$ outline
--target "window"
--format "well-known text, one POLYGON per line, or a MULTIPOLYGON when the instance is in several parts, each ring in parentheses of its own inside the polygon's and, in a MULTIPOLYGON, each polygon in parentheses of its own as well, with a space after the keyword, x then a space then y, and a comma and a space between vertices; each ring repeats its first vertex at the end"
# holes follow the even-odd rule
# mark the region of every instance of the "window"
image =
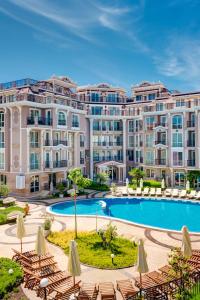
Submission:
POLYGON ((181 172, 176 172, 174 173, 174 177, 175 185, 178 186, 184 186, 185 184, 185 173, 181 172))
POLYGON ((31 131, 30 134, 30 146, 33 148, 38 148, 39 146, 39 132, 35 131, 31 131))
POLYGON ((7 179, 6 175, 1 174, 0 177, 0 184, 7 184, 7 179))
POLYGON ((98 120, 94 120, 93 123, 93 130, 95 130, 99 131, 100 129, 100 122, 98 120))
POLYGON ((173 152, 173 165, 176 166, 182 166, 183 162, 183 153, 181 152, 173 152))
POLYGON ((4 169, 5 167, 5 156, 4 152, 0 152, 0 169, 4 169))
POLYGON ((45 168, 50 168, 50 154, 51 153, 47 152, 45 154, 45 168))
POLYGON ((113 124, 113 130, 116 131, 121 131, 122 129, 122 125, 120 121, 114 121, 113 124))
POLYGON ((95 106, 95 108, 93 105, 92 110, 92 115, 102 115, 102 113, 103 107, 99 106, 95 106))
POLYGON ((31 193, 36 192, 40 191, 39 190, 39 176, 37 175, 35 176, 33 176, 31 177, 30 190, 31 193))
POLYGON ((30 156, 30 168, 31 170, 35 170, 39 169, 39 154, 37 153, 31 153, 30 156))
POLYGON ((1 128, 4 127, 4 112, 0 112, 0 126, 1 128))
POLYGON ((146 164, 149 165, 153 165, 154 163, 154 152, 152 151, 146 151, 146 164))
POLYGON ((72 127, 77 128, 79 128, 79 116, 74 114, 72 116, 72 127))
POLYGON ((85 139, 83 134, 81 134, 80 137, 80 147, 84 147, 84 141, 85 139))
POLYGON ((109 115, 113 115, 118 116, 120 115, 120 111, 119 108, 115 107, 111 107, 109 110, 109 115))
POLYGON ((134 147, 134 136, 129 136, 128 143, 129 148, 130 147, 134 147))
POLYGON ((153 126, 155 119, 154 117, 147 117, 146 120, 146 128, 150 130, 154 129, 153 128, 153 126))
POLYGON ((149 178, 154 178, 154 170, 148 169, 146 169, 145 174, 146 172, 146 177, 149 178))
POLYGON ((66 116, 64 112, 59 112, 58 115, 58 125, 61 126, 66 126, 66 116))
POLYGON ((182 147, 183 145, 183 135, 184 134, 175 132, 174 134, 173 132, 172 139, 172 147, 182 147))
POLYGON ((117 96, 118 95, 114 94, 111 93, 107 95, 106 101, 109 102, 117 102, 117 96))
POLYGON ((185 101, 182 99, 178 100, 176 100, 176 107, 186 106, 185 105, 185 101))
POLYGON ((128 131, 130 132, 134 132, 134 121, 132 120, 133 121, 129 121, 128 126, 128 131))
POLYGON ((80 151, 80 164, 84 164, 84 151, 80 151))
POLYGON ((156 106, 156 111, 163 111, 164 109, 164 104, 162 103, 157 103, 156 106))
POLYGON ((5 143, 4 132, 0 132, 0 148, 5 148, 5 143))
POLYGON ((154 93, 153 94, 149 94, 148 96, 148 100, 154 100, 156 96, 154 93))
POLYGON ((129 150, 127 152, 129 162, 130 161, 134 161, 134 150, 129 150))
POLYGON ((142 99, 142 95, 137 95, 136 97, 136 101, 141 101, 142 99))
POLYGON ((91 101, 94 102, 99 102, 99 99, 100 97, 98 93, 91 93, 91 101))
POLYGON ((147 134, 146 137, 146 147, 153 147, 154 137, 154 135, 152 134, 147 134))
POLYGON ((182 115, 176 115, 172 117, 172 128, 175 129, 181 129, 182 127, 182 123, 183 123, 182 119, 182 115))

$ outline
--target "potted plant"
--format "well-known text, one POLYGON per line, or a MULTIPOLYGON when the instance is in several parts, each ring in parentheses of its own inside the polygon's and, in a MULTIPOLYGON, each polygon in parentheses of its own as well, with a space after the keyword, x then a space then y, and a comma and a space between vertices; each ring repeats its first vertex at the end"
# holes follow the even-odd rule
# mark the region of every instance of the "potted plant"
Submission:
POLYGON ((59 197, 62 198, 64 197, 65 186, 64 185, 61 181, 57 186, 57 188, 59 191, 59 197))
POLYGON ((112 183, 111 186, 111 192, 113 196, 115 196, 117 191, 117 188, 115 183, 112 183))
POLYGON ((24 213, 26 217, 29 213, 30 209, 30 208, 28 203, 26 203, 24 209, 24 213))
POLYGON ((43 225, 44 230, 44 234, 46 238, 50 233, 51 232, 52 220, 50 218, 46 218, 43 225))

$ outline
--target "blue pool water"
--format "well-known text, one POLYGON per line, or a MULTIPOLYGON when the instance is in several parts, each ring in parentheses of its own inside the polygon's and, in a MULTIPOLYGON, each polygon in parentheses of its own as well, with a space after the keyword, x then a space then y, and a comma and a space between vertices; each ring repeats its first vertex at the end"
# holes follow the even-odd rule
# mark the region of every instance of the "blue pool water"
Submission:
MULTIPOLYGON (((200 232, 200 204, 198 203, 187 202, 162 199, 159 200, 138 198, 106 198, 102 199, 77 200, 77 215, 96 215, 110 217, 121 219, 132 222, 149 226, 172 230, 181 230, 182 226, 184 225, 188 226, 190 232, 200 232), (106 202, 106 209, 102 209, 99 203, 102 200, 106 202)), ((55 204, 50 207, 50 211, 58 214, 67 215, 74 215, 74 201, 68 201, 67 202, 55 204)))

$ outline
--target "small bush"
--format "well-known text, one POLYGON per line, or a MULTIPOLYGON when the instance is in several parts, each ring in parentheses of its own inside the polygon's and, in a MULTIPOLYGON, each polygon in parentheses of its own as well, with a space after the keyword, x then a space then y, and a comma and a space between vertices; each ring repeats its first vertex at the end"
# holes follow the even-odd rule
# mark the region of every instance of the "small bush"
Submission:
POLYGON ((9 187, 8 186, 4 184, 0 184, 0 196, 3 197, 7 197, 10 191, 9 187))
POLYGON ((7 296, 8 293, 11 292, 17 287, 21 284, 23 277, 23 272, 19 264, 7 258, 0 257, 0 299, 2 299, 7 296), (8 272, 11 268, 13 271, 12 275, 11 273, 10 275, 8 272))
POLYGON ((24 209, 20 207, 16 206, 11 206, 4 209, 5 210, 0 210, 0 225, 5 224, 7 221, 7 216, 10 212, 15 211, 19 211, 24 212, 24 209))
POLYGON ((100 184, 94 181, 90 182, 92 183, 86 188, 89 189, 99 191, 109 191, 110 189, 108 185, 104 184, 100 184))
POLYGON ((50 218, 46 218, 44 224, 43 223, 44 230, 51 230, 52 222, 50 218))
POLYGON ((143 185, 144 187, 148 187, 161 188, 161 182, 154 180, 144 180, 143 185))

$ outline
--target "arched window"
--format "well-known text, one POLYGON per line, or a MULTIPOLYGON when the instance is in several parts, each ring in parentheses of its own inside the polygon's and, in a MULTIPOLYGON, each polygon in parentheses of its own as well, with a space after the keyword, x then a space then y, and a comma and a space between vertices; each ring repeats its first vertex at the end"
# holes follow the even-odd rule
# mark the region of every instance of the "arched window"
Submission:
POLYGON ((58 115, 58 125, 65 126, 66 126, 66 116, 64 112, 59 112, 58 115))
POLYGON ((172 118, 172 128, 175 129, 181 129, 183 125, 182 122, 183 124, 182 115, 174 115, 172 118))

